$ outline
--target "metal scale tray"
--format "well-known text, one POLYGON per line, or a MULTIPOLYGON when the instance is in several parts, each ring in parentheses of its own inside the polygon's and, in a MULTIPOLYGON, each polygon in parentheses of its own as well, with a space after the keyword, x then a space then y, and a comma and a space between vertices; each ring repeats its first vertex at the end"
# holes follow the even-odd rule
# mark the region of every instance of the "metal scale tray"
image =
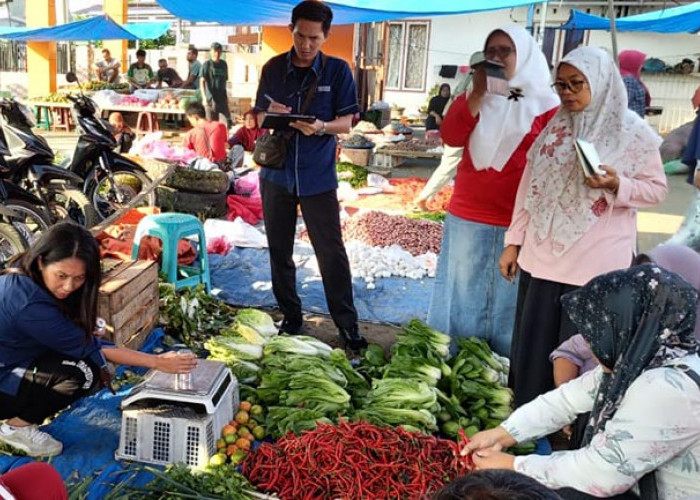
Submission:
POLYGON ((191 389, 177 389, 177 375, 151 370, 146 374, 145 378, 132 389, 131 393, 122 400, 121 409, 126 409, 138 402, 146 400, 159 403, 175 402, 202 405, 208 414, 213 414, 226 390, 233 384, 234 399, 238 399, 238 383, 224 363, 199 359, 196 367, 191 373, 191 389))

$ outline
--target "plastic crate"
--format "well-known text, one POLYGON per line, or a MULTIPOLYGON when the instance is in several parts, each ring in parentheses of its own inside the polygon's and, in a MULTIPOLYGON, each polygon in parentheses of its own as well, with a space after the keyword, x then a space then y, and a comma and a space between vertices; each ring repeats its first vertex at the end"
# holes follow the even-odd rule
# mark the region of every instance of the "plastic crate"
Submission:
MULTIPOLYGON (((210 458, 216 451, 215 443, 221 430, 233 417, 233 409, 239 406, 238 382, 227 368, 223 368, 216 380, 212 381, 211 390, 206 393, 191 391, 173 392, 171 398, 150 388, 147 383, 136 387, 137 393, 126 397, 123 402, 122 424, 118 449, 115 453, 115 458, 164 465, 175 463, 184 463, 192 467, 200 468, 205 466, 210 458)), ((200 359, 199 364, 213 363, 200 359)))

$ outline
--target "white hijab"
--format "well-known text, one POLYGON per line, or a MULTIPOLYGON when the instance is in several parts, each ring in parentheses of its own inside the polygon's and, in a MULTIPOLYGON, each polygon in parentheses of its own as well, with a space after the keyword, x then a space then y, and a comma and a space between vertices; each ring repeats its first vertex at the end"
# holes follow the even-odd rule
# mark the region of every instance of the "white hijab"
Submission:
POLYGON ((575 152, 574 139, 581 138, 592 143, 597 149, 602 163, 616 169, 618 176, 632 178, 640 168, 659 156, 660 138, 646 122, 627 108, 627 94, 623 81, 611 56, 601 48, 581 47, 568 54, 561 62, 575 67, 586 77, 591 93, 591 102, 583 111, 572 113, 562 106, 536 140, 528 154, 528 160, 531 170, 531 179, 524 208, 530 213, 530 230, 534 230, 537 242, 552 237, 555 256, 562 255, 588 231, 602 215, 612 209, 614 196, 600 189, 589 188, 584 182, 584 177, 575 152))
POLYGON ((525 136, 531 130, 533 121, 538 116, 559 105, 559 99, 549 86, 551 77, 546 59, 533 38, 524 28, 516 25, 507 25, 491 32, 490 36, 496 31, 502 31, 510 37, 516 49, 516 66, 515 73, 508 83, 511 90, 518 90, 522 96, 517 99, 486 93, 481 105, 479 120, 471 135, 469 143, 469 151, 476 171, 491 168, 501 171, 525 136))

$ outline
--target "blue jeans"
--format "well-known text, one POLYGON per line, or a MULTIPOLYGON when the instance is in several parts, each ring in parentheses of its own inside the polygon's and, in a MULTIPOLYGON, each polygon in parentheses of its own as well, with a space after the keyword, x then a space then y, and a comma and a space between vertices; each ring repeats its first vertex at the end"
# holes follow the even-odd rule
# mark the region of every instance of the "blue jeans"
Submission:
POLYGON ((478 337, 486 339, 494 351, 503 356, 509 356, 514 322, 518 287, 502 278, 497 264, 502 251, 506 228, 472 222, 448 213, 445 220, 442 245, 437 268, 435 284, 428 314, 428 324, 434 328, 455 337, 478 337))

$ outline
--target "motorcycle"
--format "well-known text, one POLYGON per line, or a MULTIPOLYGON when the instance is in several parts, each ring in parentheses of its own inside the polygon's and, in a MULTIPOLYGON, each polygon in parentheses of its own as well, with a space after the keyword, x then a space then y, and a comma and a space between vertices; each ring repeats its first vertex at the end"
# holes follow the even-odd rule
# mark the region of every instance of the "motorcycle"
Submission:
MULTIPOLYGON (((83 190, 101 218, 106 218, 117 210, 126 205, 134 198, 149 184, 150 180, 144 168, 127 158, 115 152, 117 142, 109 128, 101 118, 98 106, 91 98, 85 95, 75 73, 66 73, 66 81, 79 84, 79 95, 66 95, 73 104, 71 114, 80 131, 80 136, 72 159, 67 169, 83 179, 83 190)), ((143 204, 150 206, 155 205, 156 198, 155 192, 151 192, 144 199, 143 204)))
MULTIPOLYGON (((9 182, 3 181, 0 177, 0 269, 5 268, 10 259, 16 255, 28 249, 35 237, 36 233, 40 232, 48 227, 43 214, 37 206, 40 201, 31 194, 9 182)), ((0 172, 9 170, 2 159, 3 155, 10 154, 3 134, 0 130, 0 172)))
POLYGON ((54 164, 55 155, 45 138, 33 132, 34 118, 26 106, 12 99, 0 99, 0 115, 2 119, 2 130, 8 149, 3 159, 8 171, 0 172, 0 176, 25 189, 36 196, 46 209, 49 224, 69 219, 86 227, 91 227, 99 222, 99 216, 86 196, 82 191, 83 179, 74 173, 54 164))

